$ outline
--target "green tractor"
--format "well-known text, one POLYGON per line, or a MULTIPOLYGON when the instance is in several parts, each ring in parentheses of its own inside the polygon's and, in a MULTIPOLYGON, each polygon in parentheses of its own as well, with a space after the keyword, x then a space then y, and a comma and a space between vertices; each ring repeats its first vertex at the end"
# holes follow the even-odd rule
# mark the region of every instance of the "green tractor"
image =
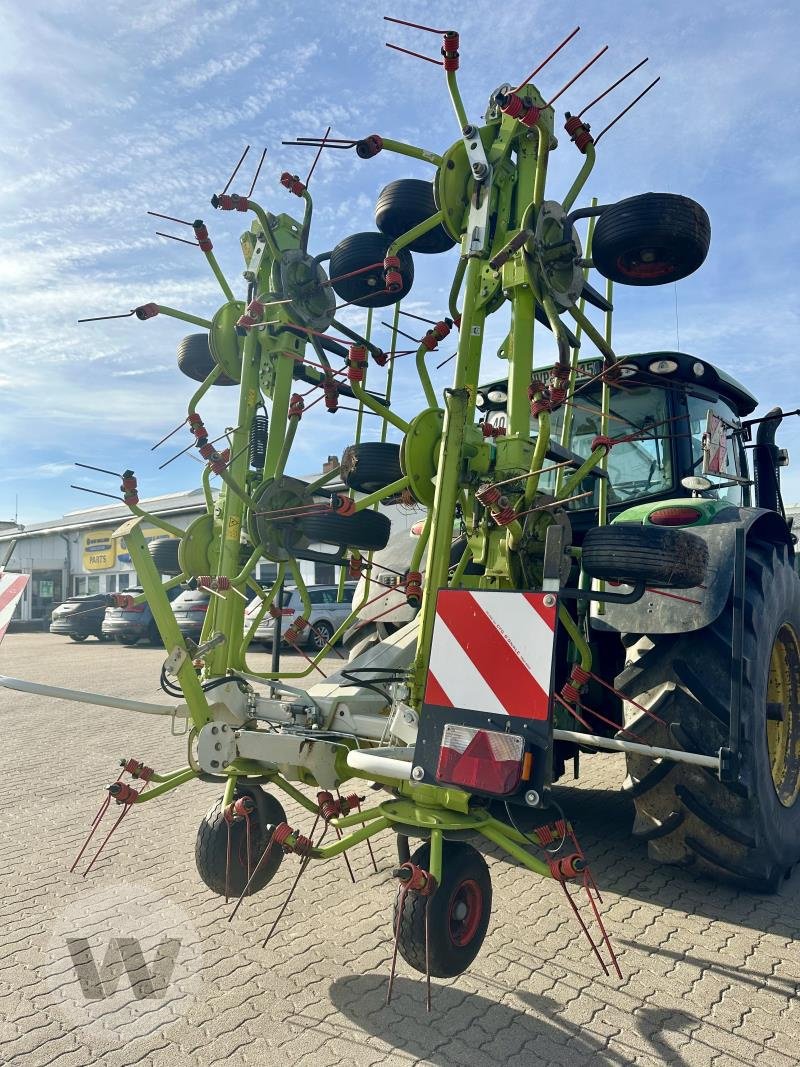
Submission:
MULTIPOLYGON (((634 837, 647 843, 652 859, 681 865, 758 890, 773 891, 800 856, 800 820, 795 806, 800 788, 800 588, 794 568, 794 538, 782 505, 779 474, 788 457, 774 442, 782 417, 781 409, 748 421, 758 401, 728 374, 700 359, 673 351, 624 356, 607 414, 618 440, 607 459, 608 484, 595 477, 584 484, 590 495, 567 505, 573 543, 589 547, 583 571, 646 581, 650 587, 636 603, 611 602, 573 611, 575 622, 586 624, 601 683, 590 687, 585 703, 601 715, 592 723, 596 732, 667 749, 723 753, 722 775, 704 766, 628 751, 625 791, 635 805, 634 837), (702 581, 695 583, 698 555, 672 531, 689 531, 704 544, 702 581), (598 529, 598 498, 605 493, 609 525, 598 529)), ((569 429, 570 447, 586 458, 602 429, 602 389, 594 362, 579 363, 588 382, 569 429)), ((507 382, 502 380, 481 387, 478 403, 489 426, 505 426, 507 382)), ((555 741, 553 758, 557 776, 581 746, 555 741)), ((563 414, 551 427, 556 439, 564 434, 563 414)))

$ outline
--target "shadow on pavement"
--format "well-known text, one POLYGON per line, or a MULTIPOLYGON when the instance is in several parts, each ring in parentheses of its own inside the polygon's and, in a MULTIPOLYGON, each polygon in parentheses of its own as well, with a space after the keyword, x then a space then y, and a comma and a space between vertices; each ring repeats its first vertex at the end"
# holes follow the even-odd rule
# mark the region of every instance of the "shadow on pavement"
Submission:
POLYGON ((418 981, 400 976, 396 978, 392 1003, 385 1006, 388 976, 359 975, 335 979, 330 988, 330 999, 338 1010, 361 1029, 411 1056, 440 1067, 480 1063, 501 1063, 523 1050, 531 1055, 531 1062, 553 1063, 551 1055, 556 1045, 564 1054, 568 1049, 575 1063, 621 1067, 630 1060, 617 1054, 579 1025, 571 1023, 560 1011, 563 1006, 546 996, 517 992, 516 997, 531 1009, 530 1013, 455 987, 432 984, 432 1014, 425 1012, 425 980, 421 974, 418 981))

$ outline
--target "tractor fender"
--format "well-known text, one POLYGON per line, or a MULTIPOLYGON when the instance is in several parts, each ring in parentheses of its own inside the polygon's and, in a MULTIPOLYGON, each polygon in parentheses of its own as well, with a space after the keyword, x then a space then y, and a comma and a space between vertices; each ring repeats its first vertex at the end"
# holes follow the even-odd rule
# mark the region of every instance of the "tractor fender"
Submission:
POLYGON ((703 629, 717 618, 726 605, 732 585, 736 528, 745 527, 746 538, 788 547, 791 560, 794 556, 794 547, 788 526, 778 513, 764 509, 732 506, 721 511, 706 525, 687 528, 689 532, 705 541, 709 551, 709 563, 706 578, 702 586, 677 591, 648 589, 640 600, 630 604, 606 603, 603 610, 596 602, 591 604, 591 628, 598 630, 645 634, 683 633, 703 629))

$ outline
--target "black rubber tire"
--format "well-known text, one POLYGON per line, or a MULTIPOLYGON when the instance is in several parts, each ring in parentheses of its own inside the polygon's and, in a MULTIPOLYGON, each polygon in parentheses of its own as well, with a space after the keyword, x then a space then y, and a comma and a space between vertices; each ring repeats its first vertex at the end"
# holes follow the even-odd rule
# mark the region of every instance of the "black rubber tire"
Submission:
POLYGON ((154 647, 164 647, 158 628, 154 620, 153 620, 148 629, 147 639, 149 644, 150 644, 154 647))
POLYGON ((705 577, 708 563, 708 547, 702 539, 682 529, 622 523, 590 529, 585 536, 582 547, 582 566, 585 572, 593 578, 625 582, 646 581, 648 585, 679 589, 693 587, 702 583, 705 577))
MULTIPOLYGON (((204 381, 215 367, 216 363, 211 352, 207 333, 186 335, 179 343, 177 350, 177 361, 179 369, 182 373, 191 379, 200 382, 204 381)), ((215 385, 229 386, 239 384, 223 373, 215 382, 215 385)))
POLYGON ((591 251, 594 264, 601 275, 615 282, 636 286, 647 286, 671 283, 686 277, 698 269, 705 260, 710 245, 711 229, 708 215, 701 205, 687 197, 668 193, 649 193, 629 198, 609 206, 599 217, 594 232, 591 251))
POLYGON ((329 264, 329 276, 334 279, 377 263, 373 269, 333 283, 334 290, 342 300, 356 302, 359 307, 368 308, 384 307, 395 304, 410 292, 414 276, 413 258, 405 248, 399 252, 400 270, 403 280, 402 289, 392 293, 386 292, 383 261, 392 239, 377 232, 363 232, 348 236, 336 245, 332 252, 329 264))
MULTIPOLYGON (((484 941, 491 912, 492 892, 490 874, 483 856, 468 843, 454 841, 443 841, 442 881, 430 897, 425 897, 412 890, 407 893, 398 932, 399 905, 402 891, 399 886, 394 906, 393 928, 398 934, 398 951, 410 966, 421 973, 426 973, 425 944, 425 922, 426 900, 428 909, 429 959, 431 977, 450 978, 463 973, 475 959, 484 941), (460 903, 468 907, 467 914, 460 920, 452 913, 460 903)), ((426 842, 414 852, 412 862, 426 871, 430 867, 430 843, 426 842)))
MULTIPOLYGON (((222 796, 204 816, 198 830, 195 848, 195 859, 198 872, 205 885, 215 893, 224 896, 226 889, 225 882, 228 835, 228 828, 222 813, 222 796)), ((259 786, 239 780, 235 788, 235 799, 245 796, 251 797, 257 807, 250 817, 251 829, 251 870, 255 868, 266 847, 275 825, 287 821, 284 809, 272 795, 264 792, 259 786)), ((230 896, 237 897, 241 894, 247 881, 246 825, 243 820, 235 820, 231 825, 231 865, 228 888, 230 896)), ((258 870, 250 886, 250 892, 255 892, 263 888, 274 877, 281 863, 283 852, 281 848, 273 848, 265 861, 258 870)))
POLYGON ((400 461, 400 444, 385 442, 367 442, 349 446, 343 450, 340 468, 342 479, 345 485, 354 490, 370 494, 380 490, 403 477, 400 461))
POLYGON ((386 515, 369 509, 347 516, 330 513, 308 516, 301 520, 302 530, 312 543, 318 542, 351 547, 366 550, 380 550, 386 547, 390 536, 391 522, 386 515))
POLYGON ((71 640, 77 643, 81 643, 87 640, 89 634, 68 634, 71 640))
POLYGON ((116 642, 126 647, 132 647, 139 643, 140 638, 137 636, 135 637, 118 635, 115 638, 116 642))
POLYGON ((181 573, 181 569, 178 559, 178 547, 181 539, 168 537, 155 539, 148 542, 148 549, 154 563, 160 574, 175 576, 181 573))
POLYGON ((334 628, 325 619, 314 623, 308 635, 308 642, 313 649, 318 652, 322 650, 329 642, 334 632, 334 628))
MULTIPOLYGON (((786 624, 800 637, 800 582, 785 547, 755 542, 747 547, 743 653, 744 677, 741 712, 742 738, 741 783, 723 784, 713 770, 627 753, 628 776, 624 788, 635 804, 634 836, 647 843, 651 859, 687 867, 758 892, 775 892, 783 876, 800 858, 800 799, 787 808, 780 803, 772 777, 767 738, 767 686, 775 637, 786 624)), ((651 635, 628 650, 634 659, 616 679, 616 684, 628 697, 659 716, 664 726, 629 705, 629 729, 645 743, 711 754, 728 745, 732 630, 731 599, 719 617, 705 629, 677 635, 651 635)), ((792 664, 794 677, 789 695, 797 727, 787 746, 792 776, 800 771, 800 758, 797 754, 800 706, 799 659, 792 664)))
MULTIPOLYGON (((391 182, 383 188, 377 200, 375 210, 375 222, 378 229, 386 236, 395 239, 437 213, 432 182, 420 179, 400 179, 391 182)), ((409 251, 427 254, 434 254, 450 250, 456 243, 440 224, 406 246, 409 251)))

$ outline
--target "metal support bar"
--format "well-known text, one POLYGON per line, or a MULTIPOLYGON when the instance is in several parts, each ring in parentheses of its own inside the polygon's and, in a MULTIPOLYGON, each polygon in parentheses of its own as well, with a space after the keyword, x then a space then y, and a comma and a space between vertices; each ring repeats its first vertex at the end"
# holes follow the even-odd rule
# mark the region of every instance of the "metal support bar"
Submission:
POLYGON ((646 756, 652 759, 660 758, 707 767, 719 772, 721 764, 721 754, 713 756, 641 744, 569 730, 553 729, 554 740, 561 740, 611 751, 630 752, 646 756))
POLYGON ((0 686, 18 691, 106 707, 153 715, 187 717, 187 709, 179 705, 162 705, 47 685, 7 676, 0 676, 0 686))

